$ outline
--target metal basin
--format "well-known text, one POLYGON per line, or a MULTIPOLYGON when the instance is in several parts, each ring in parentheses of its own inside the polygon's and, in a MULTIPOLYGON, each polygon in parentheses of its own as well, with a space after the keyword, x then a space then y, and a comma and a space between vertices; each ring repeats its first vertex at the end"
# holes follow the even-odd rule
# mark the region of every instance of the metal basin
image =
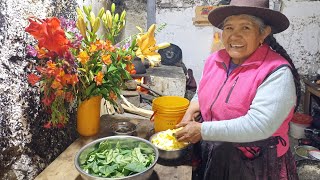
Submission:
POLYGON ((153 169, 158 160, 159 154, 158 150, 153 144, 146 140, 138 137, 132 136, 128 136, 120 135, 118 136, 113 136, 101 138, 94 141, 82 147, 76 155, 74 161, 75 166, 78 171, 83 179, 88 180, 125 180, 129 179, 132 180, 147 180, 152 175, 153 169), (141 142, 145 143, 153 149, 155 154, 154 162, 145 170, 139 173, 119 178, 107 178, 94 176, 87 173, 80 167, 80 156, 90 152, 94 150, 96 144, 106 140, 115 141, 122 141, 127 140, 125 141, 131 140, 135 142, 141 142))
POLYGON ((309 158, 308 152, 312 150, 318 150, 318 149, 312 146, 303 145, 301 146, 296 146, 294 147, 295 151, 296 154, 301 157, 306 159, 310 159, 309 158))
POLYGON ((302 159, 302 160, 297 161, 297 172, 300 180, 319 180, 320 174, 320 162, 315 160, 306 159, 302 159))
MULTIPOLYGON (((180 149, 176 150, 169 150, 161 149, 161 148, 156 146, 156 145, 154 146, 158 149, 159 153, 159 157, 162 159, 169 160, 173 160, 178 159, 182 157, 187 154, 188 150, 188 148, 190 145, 190 144, 180 149)), ((159 132, 155 134, 153 134, 150 138, 150 142, 152 142, 152 139, 156 137, 160 132, 159 132)))

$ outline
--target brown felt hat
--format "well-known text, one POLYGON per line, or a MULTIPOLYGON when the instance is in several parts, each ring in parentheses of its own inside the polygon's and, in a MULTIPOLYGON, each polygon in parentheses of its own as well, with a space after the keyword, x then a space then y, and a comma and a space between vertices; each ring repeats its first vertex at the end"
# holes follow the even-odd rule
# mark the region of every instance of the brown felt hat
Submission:
POLYGON ((290 23, 288 19, 285 15, 280 12, 273 10, 269 9, 269 0, 231 0, 230 5, 226 6, 219 7, 213 10, 209 13, 208 18, 209 22, 214 26, 222 30, 223 22, 228 16, 244 14, 255 16, 261 18, 264 22, 266 24, 272 27, 272 33, 275 34, 283 31, 287 29, 288 28, 290 23))

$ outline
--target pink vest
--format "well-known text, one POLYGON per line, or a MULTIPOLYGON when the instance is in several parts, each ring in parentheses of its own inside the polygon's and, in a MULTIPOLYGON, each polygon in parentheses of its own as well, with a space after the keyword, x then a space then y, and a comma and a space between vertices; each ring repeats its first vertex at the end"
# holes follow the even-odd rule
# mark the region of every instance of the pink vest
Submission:
MULTIPOLYGON (((227 67, 229 67, 230 57, 224 49, 212 54, 207 60, 204 67, 202 78, 199 85, 198 92, 199 101, 201 113, 204 121, 212 121, 229 120, 246 115, 255 96, 258 88, 268 76, 282 66, 290 66, 284 58, 275 52, 267 45, 263 45, 256 50, 244 63, 237 67, 230 73, 229 77, 227 77, 227 67)), ((294 108, 293 108, 286 119, 273 135, 274 136, 280 136, 287 142, 285 147, 279 143, 277 147, 278 151, 278 156, 281 156, 288 151, 289 145, 288 134, 289 124, 294 112, 294 108)))

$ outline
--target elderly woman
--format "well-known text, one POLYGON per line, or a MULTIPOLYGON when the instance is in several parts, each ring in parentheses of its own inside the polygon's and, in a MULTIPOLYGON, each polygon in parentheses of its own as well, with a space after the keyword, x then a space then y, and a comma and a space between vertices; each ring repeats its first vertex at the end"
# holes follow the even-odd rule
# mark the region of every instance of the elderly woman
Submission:
POLYGON ((229 6, 220 7, 210 12, 208 19, 216 27, 222 29, 222 40, 225 48, 210 55, 205 64, 198 90, 198 96, 192 100, 188 109, 181 122, 176 127, 185 127, 176 134, 178 140, 196 143, 200 145, 201 162, 199 174, 202 179, 211 179, 216 180, 227 179, 248 180, 255 179, 297 179, 294 159, 289 149, 288 125, 298 104, 300 97, 300 83, 297 71, 290 57, 286 52, 276 41, 272 34, 281 32, 288 28, 289 22, 286 16, 279 12, 268 9, 270 1, 264 0, 232 0, 229 6), (202 122, 193 121, 201 112, 202 122))

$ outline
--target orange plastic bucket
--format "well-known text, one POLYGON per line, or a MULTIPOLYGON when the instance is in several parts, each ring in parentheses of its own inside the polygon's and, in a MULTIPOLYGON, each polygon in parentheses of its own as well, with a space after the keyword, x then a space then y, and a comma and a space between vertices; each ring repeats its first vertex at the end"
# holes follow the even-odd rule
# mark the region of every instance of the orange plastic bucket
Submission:
POLYGON ((152 109, 154 112, 154 126, 155 132, 163 131, 169 129, 174 129, 175 125, 179 123, 183 117, 189 105, 189 100, 185 98, 177 96, 165 96, 154 99, 152 105, 152 109))

